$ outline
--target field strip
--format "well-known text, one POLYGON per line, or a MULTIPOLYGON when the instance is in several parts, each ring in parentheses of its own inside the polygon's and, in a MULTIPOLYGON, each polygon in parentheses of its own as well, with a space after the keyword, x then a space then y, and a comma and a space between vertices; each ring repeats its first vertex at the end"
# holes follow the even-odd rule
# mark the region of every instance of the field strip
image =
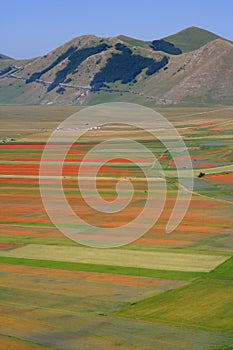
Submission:
MULTIPOLYGON (((54 179, 65 179, 76 180, 78 176, 50 176, 28 175, 21 175, 7 174, 3 174, 5 175, 0 175, 0 178, 8 178, 13 179, 11 178, 32 179, 49 179, 47 180, 54 179)), ((95 178, 99 180, 119 180, 120 178, 132 180, 143 181, 147 180, 148 181, 158 181, 165 180, 161 177, 151 177, 147 179, 144 177, 125 176, 121 177, 105 176, 99 177, 95 177, 92 176, 88 177, 78 177, 80 178, 88 180, 95 179, 95 178)), ((194 176, 198 176, 199 172, 204 172, 209 175, 210 174, 216 174, 226 172, 233 172, 233 164, 228 165, 213 167, 193 169, 193 172, 194 176)), ((169 177, 176 177, 177 175, 177 170, 175 169, 166 169, 165 171, 164 169, 164 174, 169 177)), ((179 173, 180 173, 182 177, 190 176, 190 172, 191 168, 189 169, 179 169, 179 173)))
MULTIPOLYGON (((200 172, 204 172, 209 175, 212 174, 216 174, 226 172, 233 172, 233 164, 229 164, 229 165, 218 166, 216 167, 194 168, 192 169, 194 177, 196 177, 198 176, 200 172)), ((176 177, 177 175, 177 171, 176 169, 173 169, 169 170, 164 170, 165 175, 169 177, 176 177)), ((189 176, 191 167, 190 169, 178 169, 181 176, 185 178, 185 177, 189 176)))
POLYGON ((225 108, 218 109, 207 111, 200 112, 184 115, 181 116, 183 117, 187 117, 191 116, 200 115, 211 113, 222 111, 227 110, 233 110, 233 107, 227 107, 225 108))
MULTIPOLYGON (((62 162, 54 160, 55 161, 46 161, 46 166, 50 166, 48 165, 55 166, 68 166, 66 167, 73 166, 81 166, 79 165, 86 166, 98 166, 100 163, 100 161, 90 162, 76 161, 62 162)), ((1 159, 0 164, 9 165, 13 164, 14 165, 40 165, 41 161, 39 158, 38 161, 32 161, 8 160, 2 160, 1 159)), ((113 167, 116 163, 117 166, 129 166, 128 163, 122 162, 119 162, 115 163, 110 163, 113 167)), ((138 160, 137 164, 140 164, 141 167, 148 167, 149 164, 150 166, 149 162, 139 162, 138 160)))
MULTIPOLYGON (((177 281, 173 282, 173 280, 165 279, 160 279, 150 278, 142 276, 131 276, 119 275, 108 273, 87 272, 81 271, 72 271, 66 270, 65 272, 62 270, 49 268, 45 268, 15 265, 1 264, 1 272, 9 275, 11 273, 20 275, 44 277, 49 278, 58 279, 63 278, 61 279, 83 280, 91 282, 105 283, 110 284, 119 284, 131 286, 143 287, 145 286, 154 288, 165 285, 166 283, 177 284, 177 281)), ((2 286, 4 284, 1 282, 2 286)))
POLYGON ((223 198, 212 197, 198 192, 196 191, 190 191, 190 189, 186 187, 182 184, 180 184, 180 188, 181 187, 186 191, 190 193, 190 192, 194 195, 196 195, 200 197, 212 200, 217 201, 233 204, 233 201, 227 200, 223 198))
POLYGON ((4 251, 0 252, 0 256, 7 257, 47 260, 93 264, 118 266, 143 268, 163 270, 185 271, 194 272, 209 272, 229 258, 229 257, 224 256, 197 254, 186 254, 162 252, 151 252, 135 251, 123 249, 102 249, 82 247, 71 247, 40 245, 29 244, 25 246, 14 249, 10 251, 4 251))
MULTIPOLYGON (((219 126, 223 126, 227 125, 227 126, 232 124, 232 119, 230 119, 228 120, 215 122, 208 125, 212 128, 213 127, 219 126)), ((178 127, 180 131, 181 130, 185 130, 192 129, 193 127, 193 125, 189 125, 191 126, 182 126, 178 127)), ((221 135, 221 137, 224 136, 224 137, 227 135, 221 135)), ((207 135, 204 137, 210 136, 212 135, 207 135)), ((190 137, 190 135, 187 135, 187 137, 190 137)), ((216 135, 213 135, 214 139, 216 135)), ((198 125, 201 126, 202 126, 202 124, 198 125)))
MULTIPOLYGON (((214 167, 202 168, 193 168, 193 172, 194 176, 198 176, 201 171, 204 172, 209 175, 210 174, 215 174, 225 172, 233 172, 233 164, 231 164, 227 165, 214 167)), ((170 169, 172 170, 166 170, 164 171, 165 175, 170 176, 177 176, 177 170, 175 169, 176 170, 170 169)), ((188 173, 189 175, 190 170, 184 169, 178 169, 180 173, 184 178, 188 173)))
POLYGON ((222 136, 214 135, 207 135, 203 137, 204 136, 190 136, 188 135, 184 138, 187 140, 194 140, 211 139, 218 139, 216 140, 223 139, 228 139, 232 140, 232 134, 227 134, 229 135, 220 135, 222 136))
POLYGON ((83 177, 76 175, 78 176, 49 176, 29 175, 16 175, 12 174, 10 175, 0 175, 0 179, 1 178, 17 179, 15 178, 24 179, 42 179, 47 180, 56 179, 77 180, 77 178, 81 179, 90 180, 96 179, 101 180, 118 180, 123 179, 141 181, 165 181, 165 179, 161 177, 148 177, 150 178, 142 177, 134 177, 130 176, 118 177, 104 176, 100 177, 100 176, 97 177, 93 176, 83 177))

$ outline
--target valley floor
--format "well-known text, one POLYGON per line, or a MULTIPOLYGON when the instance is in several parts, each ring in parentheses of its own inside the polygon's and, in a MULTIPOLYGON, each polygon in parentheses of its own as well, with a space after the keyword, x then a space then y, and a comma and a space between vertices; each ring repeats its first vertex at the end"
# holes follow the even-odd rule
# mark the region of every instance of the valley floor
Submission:
MULTIPOLYGON (((166 205, 159 219, 144 236, 120 248, 102 249, 85 247, 67 238, 54 226, 43 207, 38 179, 40 160, 47 136, 65 116, 74 111, 76 107, 64 107, 60 110, 54 107, 4 107, 0 107, 8 118, 3 119, 1 139, 12 135, 16 141, 0 144, 0 189, 1 193, 0 212, 0 293, 1 299, 0 348, 4 350, 102 350, 107 349, 144 350, 233 350, 232 278, 233 264, 233 226, 232 211, 233 203, 232 176, 233 134, 232 111, 215 111, 199 109, 164 109, 164 113, 177 127, 188 147, 194 167, 194 188, 190 206, 181 224, 170 234, 165 233, 166 226, 176 199, 178 184, 175 176, 174 161, 159 143, 140 131, 134 132, 134 136, 152 150, 160 162, 166 174, 167 194, 166 205), (22 115, 22 125, 14 123, 22 115), (198 178, 200 172, 204 172, 205 176, 198 178), (42 120, 39 126, 37 118, 42 120)), ((105 200, 112 201, 116 196, 116 183, 121 177, 131 179, 135 191, 129 206, 118 216, 101 213, 94 214, 92 209, 84 202, 76 182, 76 175, 83 157, 88 151, 107 135, 124 134, 122 130, 110 128, 102 132, 90 131, 79 144, 74 144, 65 162, 62 177, 64 192, 75 213, 91 224, 108 228, 121 226, 140 213, 146 201, 148 187, 139 168, 121 160, 106 164, 98 175, 97 186, 100 194, 105 200)), ((56 200, 56 177, 47 179, 44 184, 56 200)), ((183 159, 176 159, 183 172, 183 187, 190 191, 186 183, 183 159)), ((88 165, 91 173, 95 163, 88 165)), ((58 163, 54 162, 49 165, 56 168, 58 163)))

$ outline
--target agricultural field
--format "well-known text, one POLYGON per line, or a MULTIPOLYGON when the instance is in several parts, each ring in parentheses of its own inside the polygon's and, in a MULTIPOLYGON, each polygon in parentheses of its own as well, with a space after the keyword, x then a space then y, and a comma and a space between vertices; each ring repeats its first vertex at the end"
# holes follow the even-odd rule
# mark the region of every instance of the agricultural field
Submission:
POLYGON ((221 280, 223 281, 208 279, 199 279, 189 285, 170 292, 164 292, 161 296, 149 298, 124 309, 116 314, 126 317, 139 318, 145 320, 171 324, 170 323, 180 326, 188 326, 217 331, 227 331, 231 332, 233 327, 232 318, 233 320, 233 311, 230 307, 233 301, 233 286, 232 282, 221 280))
MULTIPOLYGON (((232 298, 233 238, 233 108, 196 108, 162 107, 157 110, 177 127, 190 153, 194 175, 194 186, 190 206, 180 225, 170 234, 166 234, 166 226, 176 201, 178 186, 175 162, 182 174, 182 183, 187 193, 191 191, 186 180, 186 159, 180 158, 174 160, 163 144, 141 129, 129 129, 115 125, 106 126, 100 130, 88 130, 78 143, 74 143, 66 157, 62 171, 62 184, 66 198, 75 213, 90 224, 107 229, 116 228, 128 223, 141 213, 148 197, 148 184, 142 169, 147 163, 140 159, 141 168, 130 161, 121 158, 107 161, 99 170, 96 185, 100 196, 110 202, 117 198, 116 187, 118 180, 123 178, 131 181, 134 191, 130 204, 125 209, 116 214, 97 212, 86 203, 77 184, 77 175, 84 156, 98 143, 112 137, 129 135, 149 149, 156 157, 164 170, 167 190, 165 205, 158 220, 145 235, 122 247, 99 249, 84 246, 66 237, 52 222, 45 210, 41 197, 39 182, 40 159, 47 140, 51 132, 64 119, 82 107, 58 107, 0 106, 0 139, 13 138, 10 142, 0 144, 0 189, 1 193, 0 212, 0 294, 1 298, 0 349, 33 350, 39 349, 64 350, 116 349, 131 350, 164 350, 176 349, 233 350, 232 298)), ((58 179, 55 175, 43 182, 43 186, 58 202, 56 185, 58 179)), ((55 158, 48 162, 48 167, 56 174, 60 164, 55 158)), ((98 158, 85 166, 87 172, 95 171, 98 158)), ((157 181, 156 195, 161 198, 160 179, 152 177, 150 181, 157 181)), ((75 225, 64 223, 62 225, 75 229, 75 225)), ((85 179, 87 189, 92 177, 85 179)), ((91 188, 88 195, 93 195, 91 188)))

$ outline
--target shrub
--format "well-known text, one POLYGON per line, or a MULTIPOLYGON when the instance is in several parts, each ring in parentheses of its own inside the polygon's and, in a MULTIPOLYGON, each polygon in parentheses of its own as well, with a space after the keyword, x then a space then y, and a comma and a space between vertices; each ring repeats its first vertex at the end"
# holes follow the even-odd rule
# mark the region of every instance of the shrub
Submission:
POLYGON ((0 76, 5 74, 9 72, 13 69, 11 66, 9 66, 1 70, 0 71, 0 76))
POLYGON ((161 51, 165 52, 169 54, 176 55, 178 55, 182 53, 182 50, 178 48, 175 47, 174 44, 171 43, 164 40, 153 40, 150 46, 153 50, 157 51, 161 51))
POLYGON ((65 88, 61 87, 59 87, 56 91, 58 94, 63 95, 64 92, 66 91, 65 88))

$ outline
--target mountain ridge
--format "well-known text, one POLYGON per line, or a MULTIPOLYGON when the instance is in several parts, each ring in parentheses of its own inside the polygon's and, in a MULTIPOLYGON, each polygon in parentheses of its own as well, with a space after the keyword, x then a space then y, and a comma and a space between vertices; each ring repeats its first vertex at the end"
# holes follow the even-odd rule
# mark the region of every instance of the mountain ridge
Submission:
POLYGON ((4 54, 0 53, 0 60, 14 60, 14 59, 4 54))
POLYGON ((188 103, 215 104, 231 104, 233 88, 230 77, 233 71, 232 61, 233 53, 233 46, 231 42, 205 30, 195 27, 190 27, 173 35, 159 40, 147 41, 140 40, 121 35, 111 38, 101 38, 94 35, 84 35, 74 38, 48 53, 30 60, 13 61, 1 60, 0 69, 0 103, 39 104, 90 104, 115 100, 138 101, 146 105, 157 104, 184 104, 188 103), (190 51, 190 45, 198 48, 190 51))
POLYGON ((176 33, 165 37, 165 38, 162 39, 169 41, 174 44, 178 46, 182 49, 183 52, 189 52, 197 49, 213 40, 220 39, 228 41, 230 41, 212 32, 205 29, 194 26, 191 26, 176 33))

